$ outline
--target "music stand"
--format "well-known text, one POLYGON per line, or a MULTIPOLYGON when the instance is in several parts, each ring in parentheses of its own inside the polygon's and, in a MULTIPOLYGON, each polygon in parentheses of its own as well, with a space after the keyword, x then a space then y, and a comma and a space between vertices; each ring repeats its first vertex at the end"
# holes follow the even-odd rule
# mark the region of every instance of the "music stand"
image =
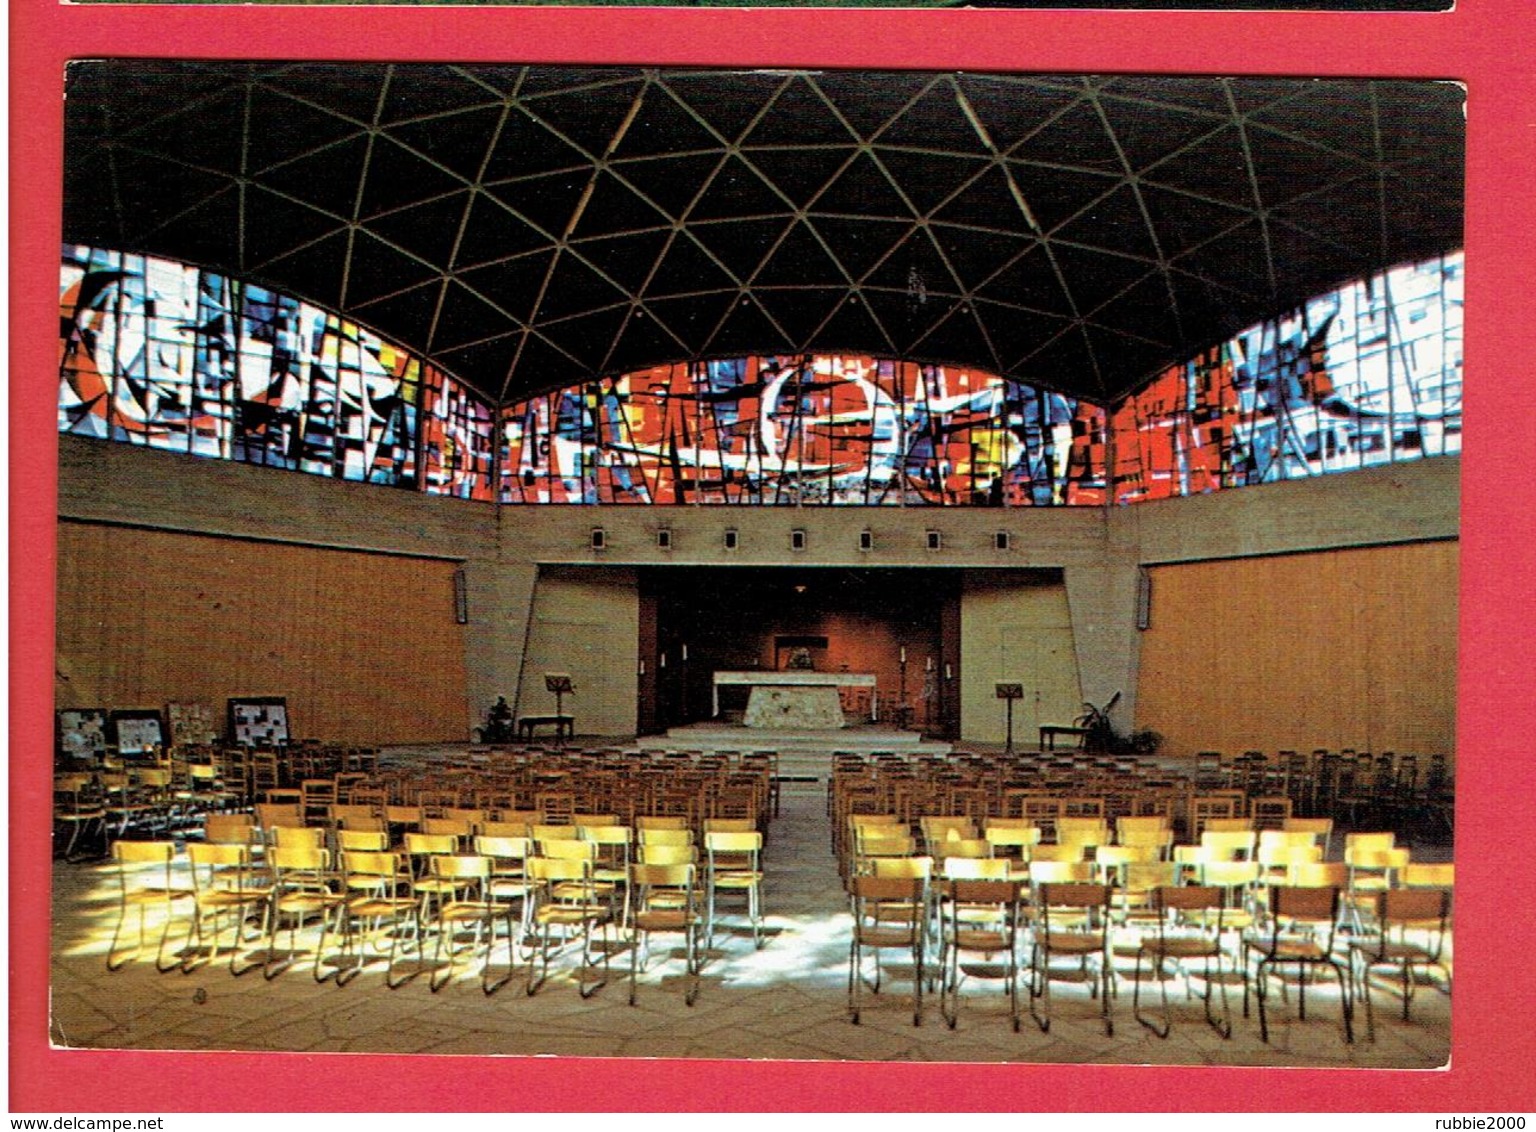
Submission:
POLYGON ((1005 755, 1012 755, 1014 751, 1013 728, 1013 702, 1023 697, 1023 686, 1019 683, 1004 683, 1000 682, 995 685, 995 694, 997 698, 1005 700, 1007 705, 1006 718, 1006 736, 1005 755))
POLYGON ((557 747, 563 746, 565 731, 563 705, 563 694, 574 693, 572 677, 566 673, 545 673, 544 678, 547 691, 556 695, 557 703, 555 729, 557 747))

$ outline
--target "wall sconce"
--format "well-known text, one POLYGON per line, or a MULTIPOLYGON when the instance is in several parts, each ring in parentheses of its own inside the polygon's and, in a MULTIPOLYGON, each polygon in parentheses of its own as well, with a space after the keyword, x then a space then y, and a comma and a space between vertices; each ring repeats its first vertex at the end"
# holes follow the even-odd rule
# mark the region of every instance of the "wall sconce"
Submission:
POLYGON ((467 581, 464 567, 461 566, 455 569, 453 576, 453 589, 455 620, 457 624, 468 624, 467 595, 467 581))
POLYGON ((807 544, 807 534, 805 530, 796 528, 791 531, 790 540, 790 546, 793 551, 805 551, 807 544))
POLYGON ((874 544, 874 536, 872 530, 866 529, 860 532, 858 542, 858 549, 862 552, 868 552, 873 550, 874 544))
POLYGON ((997 531, 994 535, 994 549, 1000 551, 1007 551, 1011 549, 1011 537, 1009 532, 1005 531, 997 531))
POLYGON ((928 530, 926 533, 926 543, 928 551, 940 551, 943 547, 943 537, 941 532, 937 530, 928 530))
POLYGON ((592 550, 597 551, 603 551, 606 547, 606 532, 604 528, 597 527, 591 529, 590 538, 590 545, 592 550))
POLYGON ((668 528, 661 528, 656 531, 656 545, 659 550, 670 550, 672 546, 672 531, 668 528))
POLYGON ((728 529, 724 531, 723 540, 723 545, 725 550, 730 551, 736 550, 738 546, 738 533, 736 529, 728 529))

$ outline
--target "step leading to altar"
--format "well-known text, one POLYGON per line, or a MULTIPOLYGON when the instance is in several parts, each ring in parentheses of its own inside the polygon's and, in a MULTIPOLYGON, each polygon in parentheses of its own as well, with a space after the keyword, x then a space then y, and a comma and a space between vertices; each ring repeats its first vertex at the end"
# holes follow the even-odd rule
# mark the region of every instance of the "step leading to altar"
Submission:
POLYGON ((778 756, 778 774, 781 781, 825 783, 829 779, 834 752, 849 752, 865 755, 884 751, 912 755, 949 755, 952 744, 925 738, 921 733, 878 723, 834 728, 761 728, 716 720, 669 729, 665 735, 640 737, 633 745, 640 750, 775 751, 778 756))

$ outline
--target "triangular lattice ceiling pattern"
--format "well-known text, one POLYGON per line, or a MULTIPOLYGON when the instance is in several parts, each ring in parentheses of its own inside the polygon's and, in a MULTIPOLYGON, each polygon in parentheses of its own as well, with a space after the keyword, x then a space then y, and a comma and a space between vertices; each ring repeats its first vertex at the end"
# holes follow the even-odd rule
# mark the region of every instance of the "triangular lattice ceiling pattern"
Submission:
POLYGON ((65 239, 181 258, 248 277, 352 316, 504 402, 589 376, 696 358, 746 353, 853 352, 974 366, 1106 404, 1170 364, 1337 283, 1380 267, 1460 247, 1462 222, 1463 92, 1448 83, 845 72, 744 72, 314 64, 211 64, 130 60, 72 66, 67 97, 65 239))

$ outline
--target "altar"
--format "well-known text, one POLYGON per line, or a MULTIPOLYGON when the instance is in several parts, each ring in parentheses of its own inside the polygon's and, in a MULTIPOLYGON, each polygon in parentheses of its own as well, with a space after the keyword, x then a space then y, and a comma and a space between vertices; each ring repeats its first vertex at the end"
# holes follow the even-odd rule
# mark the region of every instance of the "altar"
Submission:
POLYGON ((720 690, 722 686, 745 686, 751 690, 743 722, 747 727, 770 729, 821 729, 840 728, 845 725, 840 689, 849 687, 870 689, 869 720, 878 720, 877 678, 872 674, 850 673, 827 673, 804 670, 770 671, 716 671, 713 675, 713 716, 720 715, 720 690))

